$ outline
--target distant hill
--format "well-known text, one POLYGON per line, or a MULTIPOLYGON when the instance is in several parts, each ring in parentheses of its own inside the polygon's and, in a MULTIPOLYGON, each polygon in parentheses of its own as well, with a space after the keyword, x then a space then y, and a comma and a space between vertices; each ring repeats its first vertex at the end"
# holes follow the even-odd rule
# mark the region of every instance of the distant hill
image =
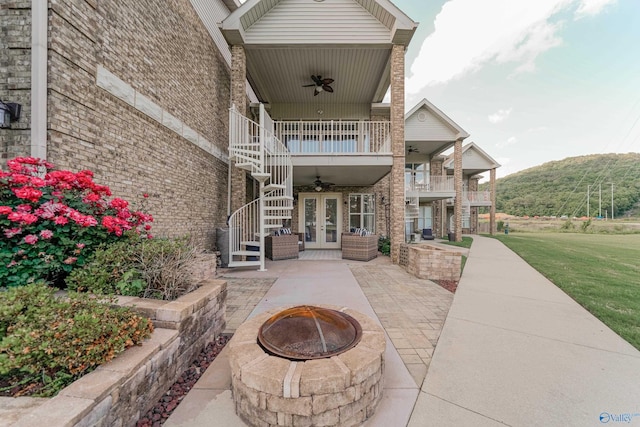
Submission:
MULTIPOLYGON (((590 185, 590 216, 597 216, 599 211, 599 185, 601 189, 601 215, 611 217, 611 183, 613 183, 613 195, 614 213, 616 218, 637 212, 640 205, 640 153, 602 154, 567 158, 563 160, 550 162, 496 180, 497 196, 496 211, 521 216, 527 215, 554 216, 587 216, 587 189, 590 185)), ((488 188, 488 183, 483 183, 481 189, 488 188)))

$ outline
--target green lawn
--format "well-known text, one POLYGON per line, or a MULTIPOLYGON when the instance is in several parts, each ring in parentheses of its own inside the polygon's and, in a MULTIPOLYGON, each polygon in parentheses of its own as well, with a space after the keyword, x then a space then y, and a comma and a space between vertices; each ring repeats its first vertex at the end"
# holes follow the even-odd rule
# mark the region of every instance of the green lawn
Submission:
POLYGON ((614 235, 567 233, 549 233, 513 234, 495 236, 532 266, 640 351, 640 235, 614 235))
POLYGON ((454 246, 460 247, 467 248, 467 249, 471 247, 473 241, 473 237, 463 236, 461 242, 445 241, 442 242, 442 243, 454 246))

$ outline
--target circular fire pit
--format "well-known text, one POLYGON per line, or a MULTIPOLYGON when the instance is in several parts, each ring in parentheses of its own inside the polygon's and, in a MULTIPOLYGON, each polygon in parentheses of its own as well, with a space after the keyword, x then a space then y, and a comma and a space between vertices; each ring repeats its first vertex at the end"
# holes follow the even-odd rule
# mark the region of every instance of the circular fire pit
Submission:
POLYGON ((370 318, 350 309, 328 306, 300 306, 287 309, 272 310, 252 318, 239 327, 228 345, 231 370, 233 395, 237 414, 249 425, 359 425, 371 416, 382 396, 384 363, 385 338, 382 328, 370 318))
POLYGON ((346 351, 355 346, 361 340, 362 330, 359 323, 352 317, 345 313, 330 309, 306 305, 291 308, 277 313, 262 324, 258 334, 258 341, 269 353, 292 360, 308 360, 326 358, 346 351))

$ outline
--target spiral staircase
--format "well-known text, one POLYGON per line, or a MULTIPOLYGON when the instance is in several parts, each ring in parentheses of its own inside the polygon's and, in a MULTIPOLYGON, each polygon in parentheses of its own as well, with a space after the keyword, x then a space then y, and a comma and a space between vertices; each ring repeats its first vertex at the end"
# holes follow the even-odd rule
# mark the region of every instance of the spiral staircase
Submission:
POLYGON ((239 113, 233 106, 230 110, 229 119, 229 161, 234 163, 236 167, 248 171, 259 184, 259 197, 231 214, 229 218, 229 267, 258 266, 261 271, 265 271, 264 237, 268 235, 271 229, 283 227, 283 220, 291 219, 291 212, 293 208, 293 167, 289 151, 273 133, 273 123, 261 103, 260 108, 260 123, 256 123, 239 113))

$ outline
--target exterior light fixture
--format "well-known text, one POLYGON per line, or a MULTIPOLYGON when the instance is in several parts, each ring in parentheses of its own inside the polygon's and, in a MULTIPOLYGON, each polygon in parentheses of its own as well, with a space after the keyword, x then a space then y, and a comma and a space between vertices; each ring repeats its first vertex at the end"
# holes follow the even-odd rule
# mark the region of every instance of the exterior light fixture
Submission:
POLYGON ((16 103, 6 103, 0 100, 0 128, 10 128, 10 123, 19 120, 21 109, 21 105, 16 103))
POLYGON ((324 188, 320 185, 318 185, 314 188, 316 192, 321 192, 323 189, 324 188))

